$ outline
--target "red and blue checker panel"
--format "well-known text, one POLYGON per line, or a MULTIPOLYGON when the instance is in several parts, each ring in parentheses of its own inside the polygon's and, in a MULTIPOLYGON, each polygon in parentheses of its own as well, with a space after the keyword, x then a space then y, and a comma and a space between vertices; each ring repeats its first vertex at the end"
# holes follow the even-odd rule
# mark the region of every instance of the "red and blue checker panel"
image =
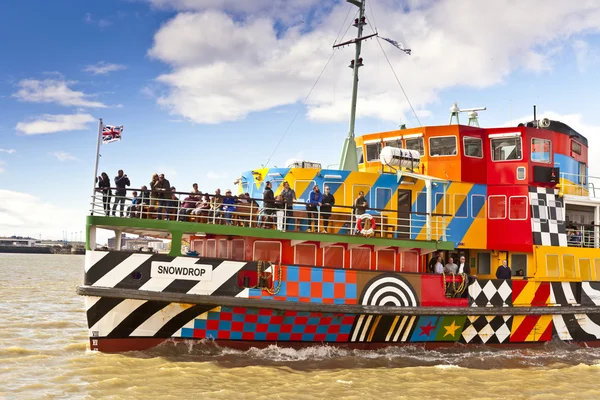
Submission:
POLYGON ((297 266, 282 266, 282 281, 280 289, 277 294, 271 295, 267 292, 260 289, 250 289, 248 297, 272 300, 337 304, 357 304, 356 271, 328 268, 297 266))
POLYGON ((207 312, 199 318, 195 319, 193 328, 182 328, 181 337, 186 338, 261 341, 293 341, 316 342, 347 342, 355 319, 354 315, 287 311, 281 311, 266 309, 220 307, 207 312))

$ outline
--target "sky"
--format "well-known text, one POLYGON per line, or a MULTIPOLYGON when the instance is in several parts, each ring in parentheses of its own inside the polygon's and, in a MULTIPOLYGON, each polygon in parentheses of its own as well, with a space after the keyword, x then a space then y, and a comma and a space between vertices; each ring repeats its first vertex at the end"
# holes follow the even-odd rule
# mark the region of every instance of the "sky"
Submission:
MULTIPOLYGON (((4 57, 0 67, 0 236, 17 234, 56 240, 84 230, 93 185, 98 118, 108 125, 124 125, 123 141, 101 146, 99 170, 114 178, 118 169, 124 169, 135 188, 149 183, 152 173, 163 173, 179 191, 189 190, 195 181, 203 192, 231 188, 241 172, 265 165, 282 167, 292 158, 320 162, 325 166, 337 164, 348 126, 352 72, 348 65, 354 54, 352 46, 333 50, 331 45, 353 38, 357 31, 350 23, 358 9, 344 1, 294 0, 114 0, 92 1, 64 0, 1 1, 0 50, 4 57)), ((488 107, 479 116, 483 127, 513 125, 531 119, 533 103, 541 116, 566 122, 590 140, 590 175, 600 176, 598 133, 600 128, 598 68, 600 64, 600 1, 531 0, 482 2, 474 0, 367 0, 365 35, 375 31, 412 49, 410 57, 384 41, 373 39, 363 42, 364 67, 360 69, 356 135, 395 129, 402 123, 409 127, 447 124, 452 101, 463 107, 488 107), (402 85, 417 115, 412 112, 398 82, 402 85)))

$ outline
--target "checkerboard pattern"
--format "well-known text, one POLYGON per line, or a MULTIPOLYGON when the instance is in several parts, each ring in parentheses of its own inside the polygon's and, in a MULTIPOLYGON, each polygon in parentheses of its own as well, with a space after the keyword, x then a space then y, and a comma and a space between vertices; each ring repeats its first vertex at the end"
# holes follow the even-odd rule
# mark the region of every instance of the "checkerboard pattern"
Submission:
POLYGON ((475 282, 469 286, 468 290, 469 296, 469 305, 473 307, 505 307, 512 306, 512 280, 475 280, 475 282))
POLYGON ((203 314, 193 321, 193 328, 182 328, 181 337, 186 338, 261 341, 291 341, 314 342, 347 342, 355 317, 351 315, 287 311, 280 311, 264 309, 218 307, 203 314))
POLYGON ((531 207, 531 216, 533 240, 533 245, 554 246, 567 246, 567 241, 566 228, 564 222, 565 209, 562 201, 558 195, 558 191, 552 188, 534 187, 529 187, 529 195, 531 207))
POLYGON ((495 344, 507 342, 511 334, 512 320, 513 316, 468 316, 465 323, 459 342, 463 343, 480 344, 495 344))
POLYGON ((267 292, 260 289, 250 289, 248 297, 272 300, 337 304, 357 304, 356 271, 316 267, 282 266, 282 282, 280 290, 276 295, 271 295, 267 292))

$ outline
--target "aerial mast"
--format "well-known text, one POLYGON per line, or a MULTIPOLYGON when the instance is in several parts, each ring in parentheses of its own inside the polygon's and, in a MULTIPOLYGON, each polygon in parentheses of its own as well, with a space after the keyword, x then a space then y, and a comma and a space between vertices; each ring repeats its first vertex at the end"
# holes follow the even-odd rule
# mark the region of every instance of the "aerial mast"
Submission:
POLYGON ((348 137, 345 140, 341 156, 339 168, 343 170, 358 171, 358 163, 355 138, 355 124, 358 84, 358 68, 364 65, 360 56, 361 50, 361 42, 366 39, 377 36, 377 33, 363 37, 363 28, 366 24, 365 11, 365 6, 366 0, 345 0, 349 3, 353 4, 359 8, 359 15, 352 25, 358 28, 358 34, 356 38, 346 42, 337 44, 333 46, 335 48, 351 44, 355 44, 355 56, 350 65, 353 70, 353 82, 350 120, 348 137))

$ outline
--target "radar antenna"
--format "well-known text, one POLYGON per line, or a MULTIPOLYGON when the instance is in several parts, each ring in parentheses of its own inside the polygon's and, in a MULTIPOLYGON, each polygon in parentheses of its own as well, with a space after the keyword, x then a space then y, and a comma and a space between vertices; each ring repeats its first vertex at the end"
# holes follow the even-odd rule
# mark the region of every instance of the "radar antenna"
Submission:
POLYGON ((459 124, 459 113, 464 112, 468 112, 469 116, 468 125, 471 126, 475 126, 479 127, 478 119, 478 115, 477 111, 483 111, 487 109, 486 107, 462 108, 464 109, 458 108, 457 102, 453 102, 453 104, 450 109, 451 113, 450 122, 449 124, 452 125, 453 118, 456 118, 456 124, 459 124))

